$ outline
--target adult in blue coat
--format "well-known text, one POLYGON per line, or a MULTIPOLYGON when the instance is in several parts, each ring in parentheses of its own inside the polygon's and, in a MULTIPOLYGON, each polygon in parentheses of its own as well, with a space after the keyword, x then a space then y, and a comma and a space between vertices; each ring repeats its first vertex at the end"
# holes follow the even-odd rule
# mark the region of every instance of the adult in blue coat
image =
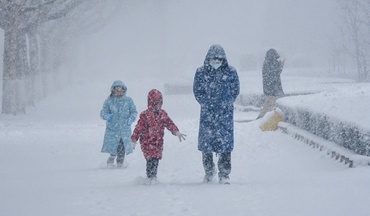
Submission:
POLYGON ((111 87, 111 93, 105 101, 102 109, 100 113, 101 118, 107 121, 106 125, 106 129, 105 133, 104 140, 101 152, 105 153, 109 153, 110 155, 107 161, 107 165, 113 165, 115 158, 117 157, 116 161, 118 167, 122 167, 125 155, 133 152, 131 144, 131 125, 135 120, 137 116, 137 112, 136 107, 133 101, 130 97, 126 96, 127 88, 122 81, 118 80, 114 81, 111 87))
POLYGON ((261 118, 268 112, 272 111, 276 106, 276 100, 284 95, 284 91, 283 90, 280 76, 282 72, 284 65, 285 60, 280 60, 280 56, 276 50, 271 48, 266 52, 265 59, 263 65, 262 71, 263 89, 265 100, 265 102, 257 118, 257 119, 261 118))
POLYGON ((219 154, 218 167, 219 172, 218 174, 220 183, 229 183, 229 175, 231 171, 231 153, 234 147, 234 127, 233 122, 234 102, 239 93, 240 89, 238 74, 234 67, 229 66, 224 49, 219 45, 212 45, 209 49, 204 61, 203 66, 199 67, 196 72, 193 85, 193 92, 196 99, 201 106, 200 121, 198 140, 198 150, 202 152, 203 166, 205 170, 204 182, 211 182, 216 173, 215 169, 215 165, 213 161, 213 152, 219 154))

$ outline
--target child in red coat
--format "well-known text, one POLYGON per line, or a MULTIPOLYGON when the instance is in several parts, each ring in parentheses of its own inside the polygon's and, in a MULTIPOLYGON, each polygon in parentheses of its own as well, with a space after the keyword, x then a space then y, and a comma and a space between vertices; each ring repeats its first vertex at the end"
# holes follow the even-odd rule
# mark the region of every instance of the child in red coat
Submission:
POLYGON ((185 139, 185 134, 180 133, 177 127, 170 118, 165 110, 161 109, 163 102, 163 98, 161 92, 153 88, 148 94, 148 109, 147 109, 141 113, 139 119, 131 137, 132 142, 134 147, 140 138, 141 149, 147 162, 146 165, 146 174, 149 180, 155 180, 156 178, 159 160, 162 159, 163 146, 164 128, 166 128, 179 138, 180 142, 185 139))

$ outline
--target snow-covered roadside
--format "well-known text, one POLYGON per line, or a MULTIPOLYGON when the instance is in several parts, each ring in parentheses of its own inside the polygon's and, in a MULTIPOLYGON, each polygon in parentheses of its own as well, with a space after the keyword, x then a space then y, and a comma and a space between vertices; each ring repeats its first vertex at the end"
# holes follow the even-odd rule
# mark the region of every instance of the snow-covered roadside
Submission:
POLYGON ((283 132, 308 145, 319 150, 324 154, 350 167, 365 166, 370 166, 370 157, 357 154, 352 151, 341 146, 334 142, 329 141, 322 138, 314 135, 307 131, 298 128, 288 123, 284 122, 280 122, 279 127, 283 132))

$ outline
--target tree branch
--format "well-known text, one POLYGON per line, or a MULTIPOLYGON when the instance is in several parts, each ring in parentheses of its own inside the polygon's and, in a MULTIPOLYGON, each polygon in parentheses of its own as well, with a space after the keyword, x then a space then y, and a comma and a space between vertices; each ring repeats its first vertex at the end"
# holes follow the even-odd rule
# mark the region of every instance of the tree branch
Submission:
POLYGON ((51 0, 49 1, 41 4, 30 6, 25 7, 22 9, 24 12, 37 11, 42 10, 43 8, 55 3, 55 2, 59 0, 51 0))
POLYGON ((63 9, 56 12, 48 15, 47 18, 47 20, 53 20, 58 19, 64 17, 71 11, 76 8, 81 4, 87 0, 76 0, 69 3, 67 3, 67 4, 63 9))

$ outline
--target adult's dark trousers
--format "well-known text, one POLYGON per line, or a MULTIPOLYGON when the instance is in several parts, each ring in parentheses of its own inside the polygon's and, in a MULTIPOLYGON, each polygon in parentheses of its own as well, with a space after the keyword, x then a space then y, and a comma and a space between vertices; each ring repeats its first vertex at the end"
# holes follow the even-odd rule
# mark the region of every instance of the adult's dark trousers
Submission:
MULTIPOLYGON (((221 153, 217 154, 219 155, 218 164, 217 162, 219 172, 218 175, 220 179, 225 178, 229 178, 229 175, 231 171, 231 152, 227 152, 225 153, 221 153)), ((203 165, 206 175, 211 176, 212 176, 215 168, 215 165, 213 161, 213 154, 212 152, 208 153, 204 153, 203 151, 202 156, 203 165)))

